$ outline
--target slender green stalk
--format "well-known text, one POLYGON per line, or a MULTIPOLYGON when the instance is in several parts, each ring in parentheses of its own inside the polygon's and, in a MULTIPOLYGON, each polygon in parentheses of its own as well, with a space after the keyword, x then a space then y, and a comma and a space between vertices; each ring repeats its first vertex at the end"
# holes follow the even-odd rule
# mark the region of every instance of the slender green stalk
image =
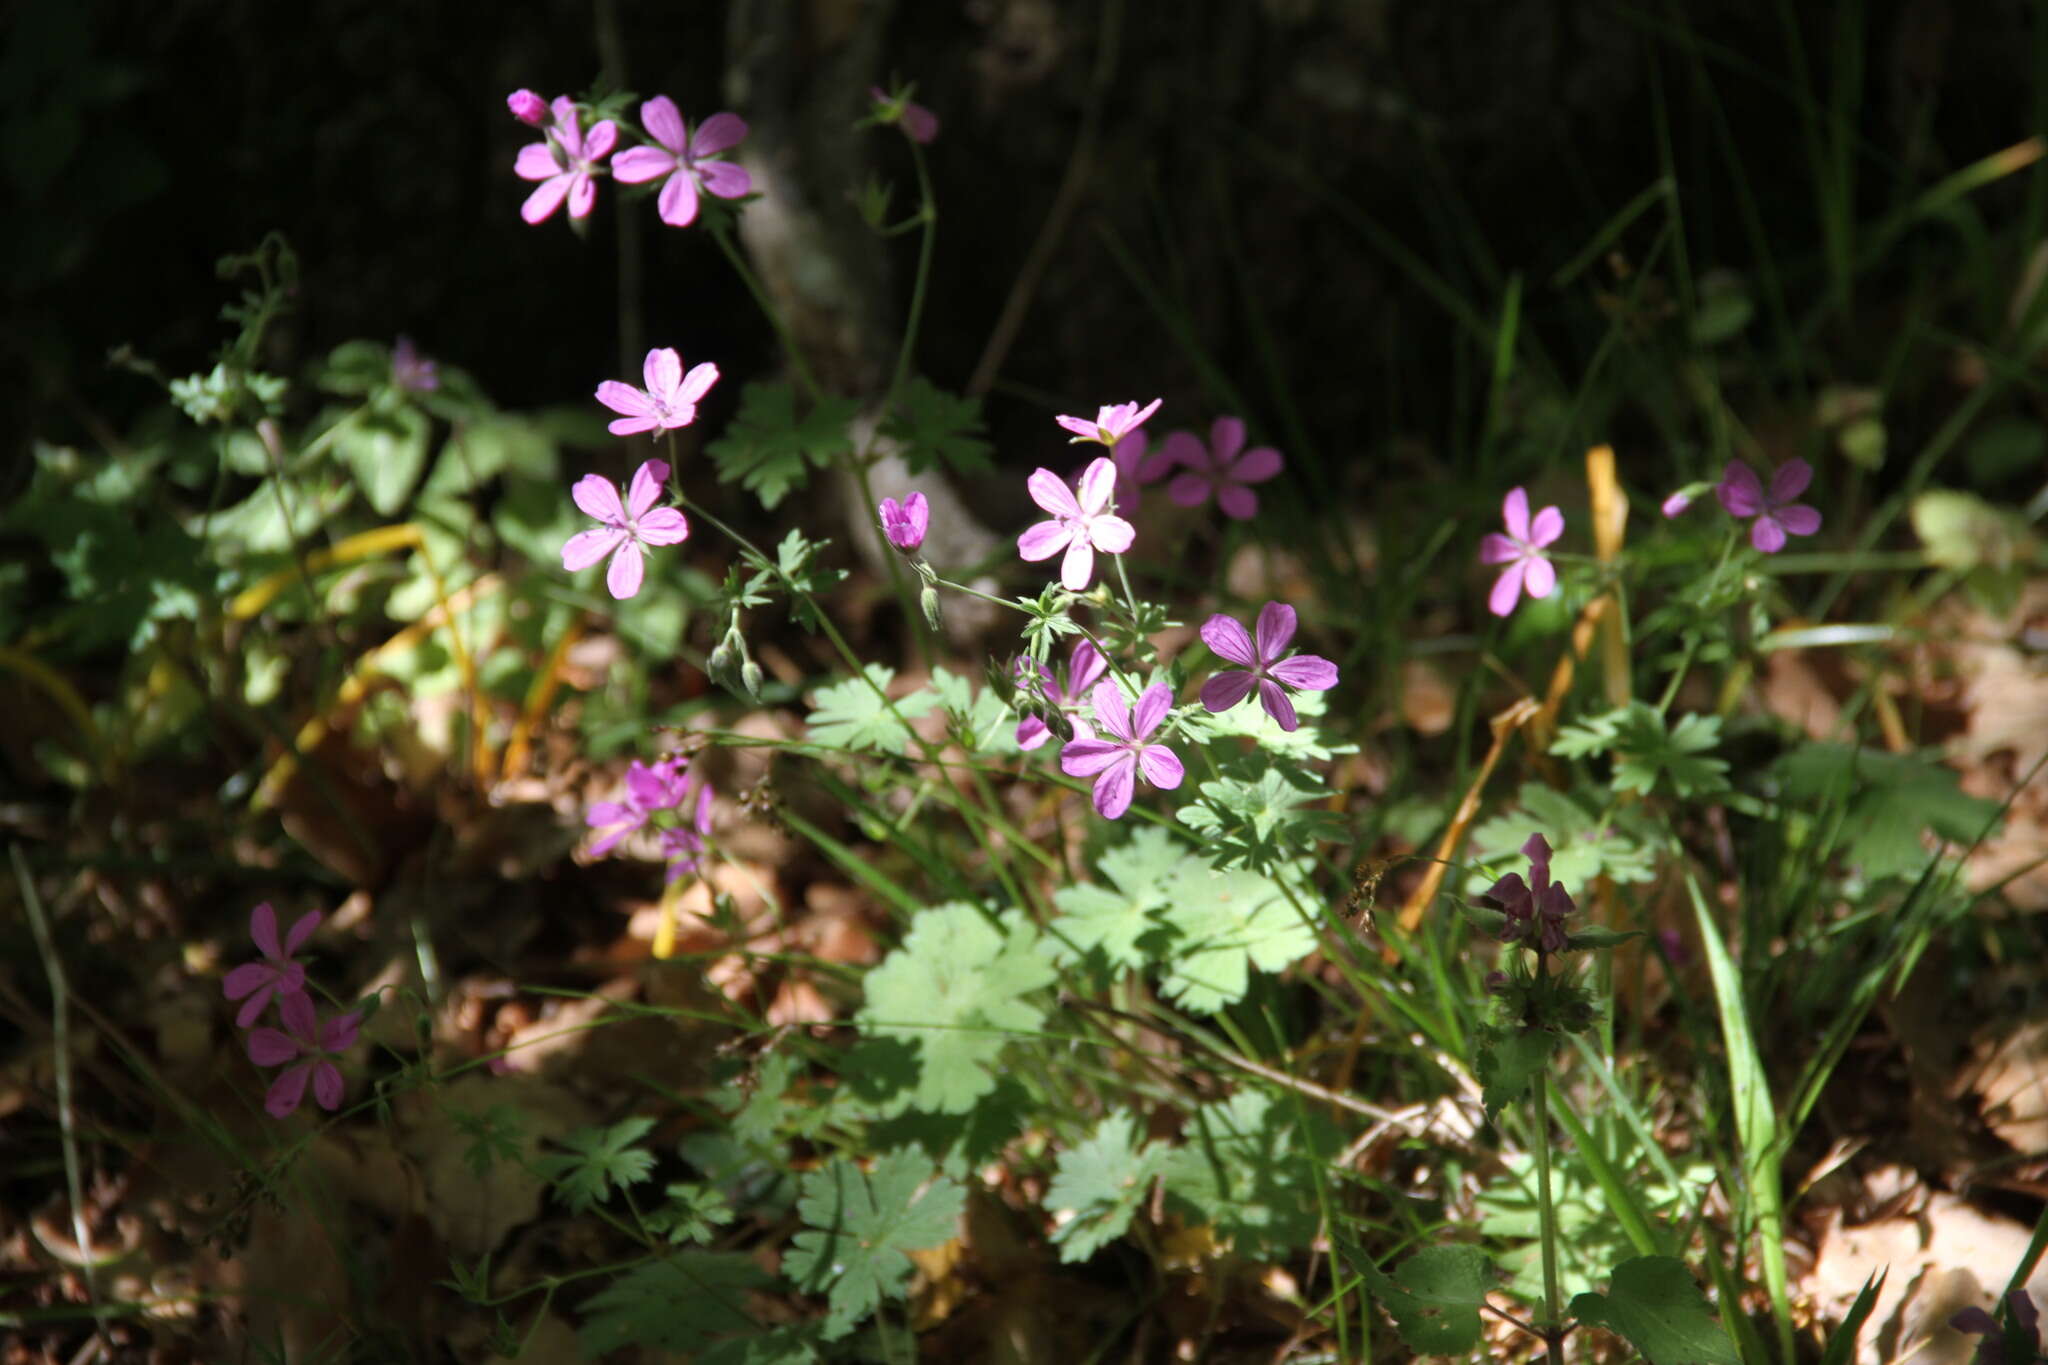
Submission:
POLYGON ((814 400, 822 395, 822 390, 780 310, 774 303, 731 239, 730 229, 722 225, 712 228, 711 235, 776 333, 792 370, 805 390, 814 400))

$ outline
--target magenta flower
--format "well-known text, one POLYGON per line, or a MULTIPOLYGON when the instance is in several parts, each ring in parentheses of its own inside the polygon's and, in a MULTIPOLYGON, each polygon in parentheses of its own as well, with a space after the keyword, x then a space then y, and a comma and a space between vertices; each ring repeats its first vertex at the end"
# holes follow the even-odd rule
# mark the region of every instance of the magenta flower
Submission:
POLYGON ((1092 441, 1114 448, 1122 438, 1132 433, 1160 407, 1163 400, 1156 398, 1142 407, 1136 402, 1102 406, 1093 422, 1081 417, 1062 415, 1056 417, 1057 424, 1074 434, 1072 441, 1092 441))
POLYGON ((567 199, 571 218, 585 218, 593 209, 596 193, 594 176, 602 170, 598 164, 610 154, 617 141, 617 125, 610 120, 601 121, 584 134, 581 130, 575 104, 565 95, 552 102, 553 123, 542 142, 522 146, 515 163, 515 174, 523 179, 541 182, 522 204, 521 217, 530 225, 546 220, 567 199))
POLYGON ((1156 683, 1141 695, 1133 714, 1114 681, 1105 679, 1095 686, 1092 696, 1095 724, 1112 738, 1078 735, 1063 748, 1061 769, 1070 776, 1096 776, 1092 801, 1103 818, 1118 819, 1130 806, 1138 772, 1157 788, 1172 789, 1179 787, 1185 774, 1181 762, 1164 744, 1148 742, 1147 737, 1157 728, 1171 706, 1171 694, 1165 683, 1156 683))
POLYGON ((277 1077, 266 1094, 265 1109, 274 1118, 283 1119, 297 1109, 310 1079, 318 1105, 330 1112, 338 1107, 343 1096, 344 1078, 332 1059, 355 1044, 361 1014, 353 1010, 321 1023, 311 998, 303 992, 282 996, 280 1010, 285 1029, 259 1028, 249 1032, 247 1054, 259 1067, 277 1066, 300 1059, 277 1077))
POLYGON ((1084 470, 1077 493, 1048 469, 1038 468, 1026 482, 1034 502, 1054 519, 1036 524, 1018 537, 1019 556, 1035 563, 1065 549, 1061 582, 1071 591, 1084 591, 1093 575, 1095 550, 1117 555, 1129 549, 1136 535, 1132 524, 1110 511, 1116 468, 1111 459, 1099 456, 1084 470))
POLYGON ((1530 881, 1526 884, 1519 873, 1508 873, 1480 897, 1507 915, 1499 937, 1506 942, 1526 940, 1543 953, 1562 952, 1569 944, 1563 925, 1564 918, 1575 912, 1576 906, 1562 884, 1550 880, 1551 849, 1539 832, 1531 835, 1521 850, 1530 861, 1530 881))
POLYGON ((929 524, 929 505, 924 493, 912 491, 900 503, 894 498, 884 498, 878 507, 881 526, 888 541, 900 551, 912 554, 922 546, 929 524))
POLYGON ((908 90, 892 96, 875 85, 869 88, 873 118, 882 123, 900 125, 907 136, 919 144, 928 145, 934 141, 939 131, 939 120, 929 109, 910 100, 908 90))
POLYGON ((1668 496, 1661 505, 1661 513, 1667 519, 1673 519, 1684 513, 1692 503, 1693 496, 1690 490, 1682 489, 1668 496))
POLYGON ((548 123, 550 115, 549 105, 536 93, 527 89, 520 89, 507 96, 507 106, 516 119, 531 126, 540 127, 548 123))
POLYGON ((1489 609, 1498 616, 1510 615, 1523 589, 1534 599, 1546 598, 1555 588, 1557 574, 1542 549, 1560 537, 1565 523, 1561 512, 1554 504, 1539 511, 1531 524, 1526 491, 1519 486, 1511 489, 1504 499, 1503 514, 1507 534, 1489 533, 1482 539, 1481 556, 1482 563, 1508 565, 1496 582, 1489 597, 1489 609))
POLYGON ((400 335, 396 340, 391 357, 391 379, 394 386, 400 389, 413 392, 431 392, 439 389, 438 363, 421 354, 409 336, 400 335))
POLYGON ((627 835, 641 827, 654 812, 674 808, 683 801, 685 793, 683 766, 679 761, 671 760, 650 766, 635 760, 630 764, 625 780, 625 801, 593 803, 586 814, 586 826, 603 832, 590 848, 592 856, 601 856, 617 846, 627 835))
POLYGON ((720 376, 717 365, 707 362, 694 366, 685 375, 679 354, 674 348, 650 349, 643 361, 644 390, 616 380, 603 381, 596 390, 596 399, 622 416, 607 425, 611 434, 623 437, 642 432, 680 428, 692 424, 696 415, 696 405, 720 376))
POLYGON ((634 597, 643 582, 644 570, 642 545, 662 546, 680 543, 688 537, 688 525, 683 513, 675 508, 653 508, 670 469, 664 461, 648 460, 634 474, 629 497, 623 505, 617 485, 596 474, 585 475, 571 490, 578 508, 605 524, 573 535, 561 550, 564 569, 575 573, 611 555, 606 584, 616 600, 634 597))
MULTIPOLYGON (((664 829, 659 833, 663 856, 668 859, 665 882, 673 883, 700 870, 700 857, 706 849, 712 829, 711 815, 712 791, 708 783, 702 783, 693 777, 690 782, 696 786, 695 808, 687 825, 664 829)), ((680 804, 690 804, 686 795, 680 804)))
POLYGON ((1787 534, 1806 536, 1818 532, 1822 518, 1816 508, 1791 501, 1807 488, 1812 478, 1812 467, 1802 459, 1793 459, 1777 470, 1766 493, 1754 471, 1744 461, 1730 461, 1715 492, 1723 508, 1737 520, 1754 516, 1750 539, 1756 551, 1773 554, 1785 546, 1787 534))
POLYGON ((1255 640, 1236 620, 1221 614, 1213 615, 1201 628, 1201 636, 1216 655, 1243 668, 1218 672, 1204 683, 1200 695, 1203 706, 1212 713, 1222 713, 1243 702, 1256 684, 1263 707, 1285 732, 1298 729, 1298 718, 1286 690, 1328 690, 1340 681, 1337 666, 1318 655, 1283 654, 1297 627, 1296 610, 1281 602, 1269 601, 1261 610, 1255 622, 1255 640))
POLYGON ((305 970, 293 957, 321 921, 320 911, 309 911, 295 922, 282 945, 278 942, 276 914, 267 901, 254 908, 250 920, 250 935, 266 961, 242 964, 228 973, 223 981, 224 995, 230 1000, 247 999, 236 1016, 236 1026, 246 1028, 255 1023, 275 994, 280 996, 303 995, 305 991, 305 970))
MULTIPOLYGON (((1107 670, 1107 662, 1093 643, 1083 638, 1075 644, 1066 669, 1067 680, 1063 689, 1048 666, 1027 658, 1019 661, 1018 668, 1020 686, 1031 691, 1047 705, 1065 712, 1079 707, 1107 670)), ((1026 715, 1016 724, 1015 741, 1020 749, 1028 751, 1043 745, 1052 733, 1050 725, 1038 715, 1026 715)), ((1084 720, 1075 719, 1076 738, 1093 738, 1084 720)))
POLYGON ((1128 511, 1137 507, 1141 486, 1156 483, 1172 471, 1172 460, 1162 451, 1148 453, 1149 437, 1144 430, 1134 430, 1123 436, 1109 452, 1117 471, 1114 492, 1117 507, 1128 511))
POLYGON ((667 96, 658 96, 643 103, 640 115, 648 135, 656 145, 631 148, 614 159, 612 173, 621 183, 636 184, 668 176, 657 197, 659 217, 676 228, 690 226, 698 212, 700 190, 727 200, 745 195, 751 189, 751 175, 742 167, 716 157, 746 138, 747 124, 733 113, 718 113, 703 121, 692 136, 676 105, 667 96))
POLYGON ((1259 498, 1247 485, 1272 479, 1284 466, 1278 450, 1265 446, 1244 450, 1247 429, 1240 418, 1226 416, 1215 419, 1207 447, 1191 433, 1179 430, 1166 437, 1159 454, 1170 464, 1182 466, 1187 471, 1176 476, 1168 488, 1168 497, 1179 506, 1193 508, 1208 500, 1212 493, 1222 511, 1233 519, 1246 520, 1256 515, 1259 498))

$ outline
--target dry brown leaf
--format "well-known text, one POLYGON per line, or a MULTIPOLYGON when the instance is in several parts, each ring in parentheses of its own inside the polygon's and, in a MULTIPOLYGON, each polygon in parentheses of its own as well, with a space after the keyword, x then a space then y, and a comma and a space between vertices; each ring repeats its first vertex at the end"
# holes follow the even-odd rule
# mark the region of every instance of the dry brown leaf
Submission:
POLYGON ((2048 1019, 2035 1019, 1979 1046, 1976 1066, 1968 1081, 1968 1088, 1980 1097, 1981 1111, 1986 1124, 1999 1137, 2022 1154, 2037 1155, 2048 1151, 2048 1019))

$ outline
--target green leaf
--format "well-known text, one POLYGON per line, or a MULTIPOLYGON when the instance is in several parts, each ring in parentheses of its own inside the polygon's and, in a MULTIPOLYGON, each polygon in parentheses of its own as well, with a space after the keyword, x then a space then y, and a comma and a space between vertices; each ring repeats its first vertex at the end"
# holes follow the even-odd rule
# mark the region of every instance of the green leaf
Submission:
POLYGON ((1295 731, 1283 730, 1258 701, 1256 692, 1239 705, 1219 714, 1201 710, 1190 714, 1181 721, 1182 728, 1199 744, 1206 745, 1223 738, 1245 738, 1255 741, 1259 753, 1287 758, 1297 768, 1357 751, 1357 745, 1326 743, 1316 722, 1326 713, 1328 692, 1310 691, 1291 694, 1300 723, 1295 731))
POLYGON ((1465 1355, 1478 1345, 1481 1328, 1479 1309, 1496 1276, 1485 1254, 1474 1246, 1443 1245, 1423 1248, 1404 1260, 1390 1277, 1361 1257, 1353 1262, 1378 1302, 1392 1316, 1403 1342, 1421 1355, 1465 1355))
POLYGON ((1562 1040, 1559 1035, 1543 1030, 1519 1030, 1505 1034, 1482 1038, 1477 1059, 1477 1074, 1482 1084, 1484 1108, 1489 1120, 1496 1118, 1501 1108, 1517 1099, 1544 1068, 1562 1040))
POLYGON ((1654 1365, 1739 1365, 1739 1355, 1716 1319, 1712 1307, 1682 1262, 1670 1257, 1636 1257, 1615 1266, 1609 1294, 1583 1293, 1571 1300, 1571 1313, 1583 1323, 1603 1327, 1625 1338, 1654 1365))
POLYGON ((746 1293, 772 1282, 747 1254, 691 1250, 630 1269, 582 1305, 583 1323, 577 1334, 579 1346, 588 1358, 630 1346, 682 1353, 700 1350, 716 1335, 753 1332, 756 1326, 746 1310, 746 1293))
POLYGON ((1342 1143, 1328 1117, 1279 1099, 1267 1091, 1246 1088, 1222 1103, 1201 1106, 1187 1117, 1179 1147, 1153 1152, 1170 1206, 1209 1223, 1243 1255, 1277 1254, 1302 1249, 1315 1239, 1319 1224, 1316 1166, 1332 1160, 1342 1143))
POLYGON ((349 469, 369 505, 380 514, 389 517, 399 512, 420 475, 426 459, 430 423, 424 415, 409 406, 364 414, 351 421, 345 420, 335 440, 335 453, 343 465, 349 469))
POLYGON ((903 1298, 913 1267, 905 1253, 941 1244, 954 1235, 955 1224, 966 1203, 964 1188, 941 1177, 933 1164, 915 1153, 897 1149, 881 1158, 866 1178, 848 1158, 838 1158, 804 1177, 797 1211, 807 1225, 784 1258, 784 1271, 808 1293, 828 1292, 828 1315, 822 1336, 829 1341, 844 1336, 888 1298, 903 1298))
POLYGON ((811 740, 817 744, 849 751, 873 751, 900 755, 906 753, 914 738, 906 720, 928 711, 938 698, 930 692, 915 693, 891 704, 883 699, 895 672, 880 664, 868 663, 864 672, 873 685, 852 678, 817 690, 814 709, 806 719, 811 740))
POLYGON ((1918 875, 1932 855, 1922 844, 1923 830, 1959 844, 1976 840, 2000 812, 2000 803, 1961 793, 1958 773, 1930 759, 1828 743, 1806 742, 1779 758, 1773 766, 1784 800, 1805 806, 1841 803, 1845 857, 1871 880, 1918 875))
POLYGON ((1056 959, 1065 964, 1088 959, 1106 967, 1132 969, 1143 966, 1150 955, 1138 947, 1147 934, 1158 940, 1165 932, 1157 914, 1167 908, 1172 891, 1171 877, 1188 858, 1185 846, 1162 827, 1141 827, 1128 842, 1102 855, 1096 869, 1111 885, 1077 883, 1055 891, 1054 900, 1063 915, 1054 923, 1056 959))
POLYGON ((1168 956, 1169 969, 1162 986, 1166 994, 1186 1009, 1210 1014, 1242 998, 1248 986, 1251 966, 1277 972, 1316 948, 1315 930, 1288 900, 1281 884, 1251 869, 1214 870, 1195 857, 1185 859, 1167 886, 1168 907, 1161 918, 1178 936, 1168 956))
POLYGON ((850 447, 847 430, 859 407, 853 399, 831 396, 822 397, 802 418, 798 415, 794 390, 786 383, 756 383, 743 387, 739 410, 723 435, 705 447, 716 463, 720 482, 738 481, 759 496, 764 507, 772 510, 788 492, 807 483, 810 466, 823 466, 850 447))
POLYGON ((1475 862, 1481 865, 1466 893, 1474 896, 1505 870, 1525 870, 1526 861, 1519 851, 1531 833, 1541 832, 1553 848, 1552 878, 1574 890, 1603 875, 1620 884, 1646 883, 1653 878, 1655 865, 1654 834, 1640 805, 1605 810, 1605 799, 1593 788, 1566 793, 1532 781, 1520 788, 1514 809, 1476 827, 1471 836, 1475 862))
POLYGON ((589 1127, 571 1133, 561 1140, 568 1152, 539 1158, 535 1163, 536 1170, 556 1184, 558 1193, 574 1212, 586 1211, 602 1201, 612 1186, 620 1188, 647 1180, 654 1166, 654 1156, 636 1145, 654 1128, 654 1120, 636 1116, 609 1127, 589 1127))
POLYGON ((1116 1114, 1105 1118, 1089 1138, 1060 1154, 1044 1203, 1050 1213, 1072 1215, 1059 1223, 1053 1235, 1063 1262, 1083 1262, 1121 1235, 1144 1200, 1158 1165, 1158 1149, 1141 1142, 1136 1118, 1129 1114, 1116 1114))
POLYGON ((1722 760, 1700 756, 1719 743, 1720 718, 1689 713, 1667 732, 1663 715, 1645 703, 1637 700, 1577 725, 1565 727, 1549 751, 1564 757, 1582 758, 1610 750, 1614 753, 1613 786, 1647 795, 1664 779, 1682 799, 1726 789, 1727 764, 1722 760))
POLYGON ((945 1113, 964 1113, 995 1088, 994 1065, 1013 1034, 1035 1032, 1043 1020, 1044 1006, 1026 997, 1054 982, 1051 946, 1021 914, 1006 914, 999 929, 976 907, 955 903, 919 913, 904 943, 866 977, 866 1001, 856 1018, 874 1035, 913 1042, 920 1055, 919 1081, 910 1101, 917 1108, 945 1113))
POLYGON ((666 1235, 671 1243, 708 1242, 720 1227, 730 1224, 737 1217, 724 1192, 710 1185, 670 1184, 664 1191, 668 1201, 665 1206, 649 1213, 644 1220, 651 1231, 666 1235))
POLYGON ((941 461, 957 471, 980 473, 992 470, 979 398, 957 397, 937 388, 921 377, 913 377, 900 394, 898 409, 884 425, 884 432, 899 443, 900 453, 913 475, 924 472, 941 461))
POLYGON ((1305 844, 1341 838, 1343 823, 1322 806, 1329 794, 1296 765, 1261 752, 1228 762, 1221 777, 1199 784, 1199 802, 1175 810, 1177 820, 1199 834, 1216 866, 1246 865, 1266 871, 1295 856, 1305 844))

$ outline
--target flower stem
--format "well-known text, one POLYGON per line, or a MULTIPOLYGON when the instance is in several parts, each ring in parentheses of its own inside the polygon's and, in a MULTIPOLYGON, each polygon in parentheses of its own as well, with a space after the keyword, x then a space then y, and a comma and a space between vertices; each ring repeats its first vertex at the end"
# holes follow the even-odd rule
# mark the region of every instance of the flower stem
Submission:
POLYGON ((793 372, 813 401, 822 396, 822 390, 797 344, 780 310, 774 303, 731 239, 729 227, 720 226, 712 229, 711 234, 776 333, 793 372))

